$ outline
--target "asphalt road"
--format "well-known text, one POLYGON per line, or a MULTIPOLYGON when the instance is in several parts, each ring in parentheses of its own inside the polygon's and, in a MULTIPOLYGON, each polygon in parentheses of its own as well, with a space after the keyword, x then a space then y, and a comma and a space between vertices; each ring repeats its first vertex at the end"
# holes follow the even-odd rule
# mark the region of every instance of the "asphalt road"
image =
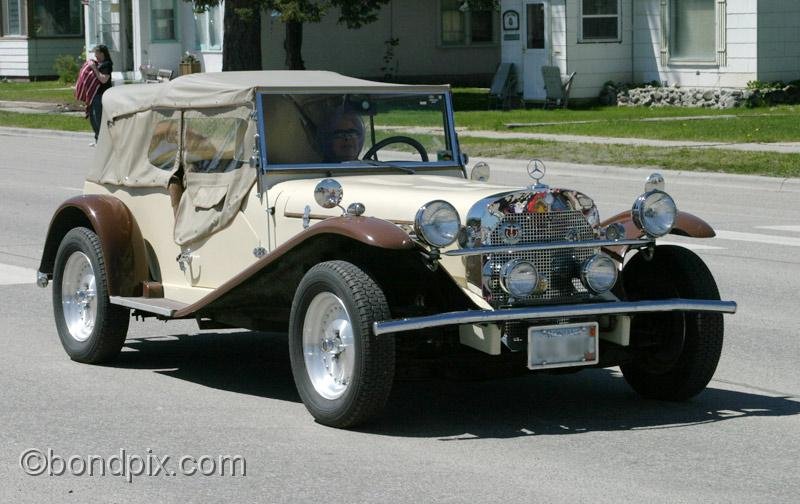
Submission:
MULTIPOLYGON (((615 370, 593 370, 565 376, 542 376, 484 382, 425 381, 397 383, 383 420, 361 431, 339 431, 315 424, 301 404, 291 378, 286 344, 281 334, 198 331, 193 323, 134 322, 120 360, 108 367, 80 365, 69 360, 60 346, 52 318, 51 289, 36 289, 32 283, 50 216, 61 201, 80 192, 85 166, 92 153, 86 137, 11 136, 0 132, 0 383, 0 502, 402 502, 796 502, 800 491, 800 338, 797 292, 800 285, 800 227, 796 218, 800 188, 798 181, 665 172, 668 187, 681 209, 703 216, 719 231, 719 238, 703 241, 668 238, 696 249, 716 275, 723 298, 739 301, 739 314, 726 317, 726 342, 717 374, 707 390, 688 403, 670 404, 638 399, 615 370), (133 475, 112 464, 106 476, 59 474, 58 457, 164 458, 171 473, 182 456, 240 455, 246 459, 246 476, 133 475), (20 466, 21 455, 29 449, 52 450, 53 475, 28 476, 20 466)), ((574 169, 552 162, 546 182, 581 189, 594 197, 604 216, 630 207, 648 171, 593 167, 574 169)), ((495 180, 528 184, 523 163, 493 161, 495 180)), ((78 459, 70 471, 81 473, 78 459)))

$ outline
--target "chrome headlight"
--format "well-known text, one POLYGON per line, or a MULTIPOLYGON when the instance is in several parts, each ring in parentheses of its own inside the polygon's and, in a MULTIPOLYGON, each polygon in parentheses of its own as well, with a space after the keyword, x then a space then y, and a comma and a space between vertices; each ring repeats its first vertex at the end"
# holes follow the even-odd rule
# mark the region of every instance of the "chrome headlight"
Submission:
POLYGON ((674 225, 677 214, 677 208, 673 200, 667 193, 657 190, 653 190, 642 195, 635 201, 632 211, 632 216, 634 224, 642 230, 649 236, 656 238, 661 237, 669 233, 674 225))
POLYGON ((591 293, 598 294, 609 291, 615 285, 618 275, 616 264, 611 258, 603 254, 596 254, 585 261, 581 269, 581 282, 591 293))
POLYGON ((460 228, 461 223, 459 215, 456 209, 450 203, 440 200, 436 200, 423 205, 418 211, 415 218, 415 224, 414 228, 417 236, 433 247, 442 248, 452 244, 457 238, 460 228))
POLYGON ((527 261, 517 259, 508 262, 502 268, 500 274, 500 282, 502 289, 512 296, 517 298, 529 296, 536 290, 539 282, 539 275, 533 264, 527 261))

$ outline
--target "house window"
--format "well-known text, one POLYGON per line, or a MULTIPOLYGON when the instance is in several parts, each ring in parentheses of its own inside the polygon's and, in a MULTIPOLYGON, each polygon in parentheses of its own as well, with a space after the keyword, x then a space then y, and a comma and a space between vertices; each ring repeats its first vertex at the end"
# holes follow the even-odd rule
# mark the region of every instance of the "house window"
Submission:
POLYGON ((32 13, 31 35, 38 37, 58 37, 81 36, 83 32, 82 28, 83 12, 80 0, 33 0, 32 13))
POLYGON ((453 46, 489 44, 495 43, 497 22, 495 5, 492 0, 440 0, 441 10, 441 45, 446 46, 453 46))
POLYGON ((670 21, 669 25, 670 39, 670 56, 672 60, 678 60, 702 62, 714 62, 716 57, 715 0, 672 0, 670 6, 670 21))
POLYGON ((618 41, 621 39, 620 32, 620 0, 581 0, 580 5, 581 9, 580 16, 580 22, 581 32, 580 41, 585 42, 608 41, 618 41))
POLYGON ((203 51, 219 51, 222 49, 223 31, 223 14, 221 6, 215 6, 209 8, 206 12, 194 14, 195 20, 195 41, 197 49, 203 51))
POLYGON ((22 24, 21 20, 22 10, 21 4, 23 0, 2 0, 2 11, 1 15, 3 20, 2 31, 2 35, 22 35, 22 24))
POLYGON ((176 32, 176 10, 175 0, 151 0, 151 22, 152 32, 151 39, 154 41, 172 41, 177 39, 176 32))

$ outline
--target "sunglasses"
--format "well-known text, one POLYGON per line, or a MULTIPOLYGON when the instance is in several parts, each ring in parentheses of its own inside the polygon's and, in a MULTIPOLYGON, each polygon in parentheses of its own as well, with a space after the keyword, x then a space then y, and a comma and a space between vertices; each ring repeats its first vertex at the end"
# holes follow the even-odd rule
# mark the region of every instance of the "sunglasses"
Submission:
POLYGON ((333 131, 331 136, 333 140, 338 140, 351 139, 349 140, 357 139, 361 137, 361 132, 356 129, 341 129, 333 131))

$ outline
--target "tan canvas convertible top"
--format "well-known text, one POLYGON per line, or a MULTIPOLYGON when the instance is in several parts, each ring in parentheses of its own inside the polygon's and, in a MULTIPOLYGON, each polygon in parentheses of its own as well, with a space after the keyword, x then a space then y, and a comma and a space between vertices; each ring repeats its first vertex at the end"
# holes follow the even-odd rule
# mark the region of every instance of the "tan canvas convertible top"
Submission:
MULTIPOLYGON (((259 71, 244 72, 200 73, 180 77, 167 83, 129 85, 112 88, 103 95, 103 115, 99 140, 87 180, 98 184, 131 188, 180 187, 180 201, 176 205, 175 242, 182 245, 201 239, 226 226, 235 215, 256 179, 258 173, 246 164, 252 152, 257 127, 255 95, 258 91, 280 93, 446 93, 450 86, 414 86, 373 82, 324 71, 259 71)), ((273 132, 298 136, 286 123, 283 131, 273 132)))

